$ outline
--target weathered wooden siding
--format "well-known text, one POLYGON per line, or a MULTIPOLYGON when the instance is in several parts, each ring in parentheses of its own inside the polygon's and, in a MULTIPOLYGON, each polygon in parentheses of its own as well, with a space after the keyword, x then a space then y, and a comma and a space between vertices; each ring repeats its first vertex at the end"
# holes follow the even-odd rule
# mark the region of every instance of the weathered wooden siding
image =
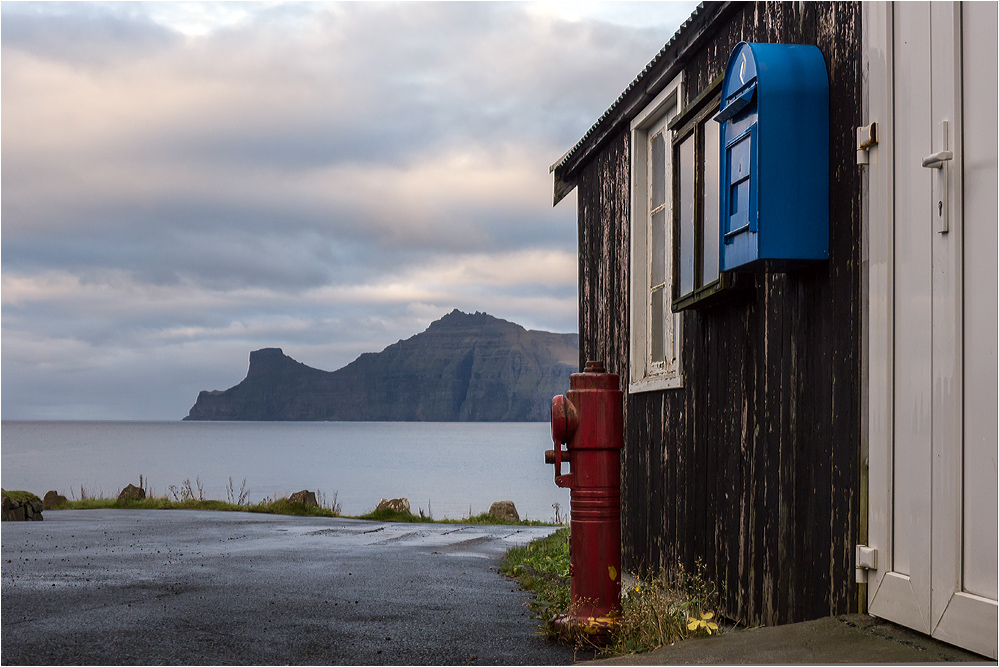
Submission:
MULTIPOLYGON (((860 116, 860 7, 849 3, 747 3, 719 18, 713 36, 684 65, 684 96, 688 101, 724 69, 729 53, 740 40, 816 44, 825 55, 830 81, 830 260, 796 273, 757 274, 754 291, 736 300, 684 313, 682 334, 684 385, 682 389, 627 395, 622 480, 624 559, 630 570, 668 566, 679 561, 690 569, 699 558, 722 590, 723 613, 746 624, 778 624, 857 610, 852 554, 857 522, 858 455, 860 434, 861 232, 859 177, 852 143, 860 116)), ((580 360, 600 359, 627 384, 629 325, 629 136, 623 129, 578 174, 580 360)))
MULTIPOLYGON (((629 313, 630 205, 628 194, 630 179, 629 134, 622 134, 584 169, 578 187, 578 246, 580 250, 579 281, 579 304, 580 332, 585 332, 586 345, 582 343, 585 334, 580 335, 580 369, 588 359, 604 360, 610 367, 627 368, 629 355, 628 350, 629 313), (584 262, 584 256, 593 260, 584 262)), ((622 374, 622 389, 626 389, 626 374, 622 374)))

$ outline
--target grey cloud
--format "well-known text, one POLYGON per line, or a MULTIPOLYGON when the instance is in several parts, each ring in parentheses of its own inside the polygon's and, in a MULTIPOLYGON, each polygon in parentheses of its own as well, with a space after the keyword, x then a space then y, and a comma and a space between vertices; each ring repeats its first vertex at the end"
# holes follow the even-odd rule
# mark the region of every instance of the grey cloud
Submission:
POLYGON ((110 354, 101 349, 69 345, 62 351, 58 340, 47 344, 49 357, 62 354, 86 356, 93 365, 88 369, 48 362, 48 373, 40 373, 35 363, 20 363, 3 350, 3 394, 17 393, 16 402, 5 397, 4 418, 57 419, 179 419, 186 415, 198 392, 219 383, 227 387, 240 381, 245 373, 247 352, 241 341, 229 341, 219 344, 203 344, 195 348, 180 347, 140 350, 122 350, 110 354), (11 403, 16 403, 15 411, 9 410, 11 403), (52 375, 59 377, 57 382, 52 382, 52 375))
POLYGON ((178 67, 232 89, 231 97, 205 114, 163 127, 161 132, 135 139, 135 152, 184 156, 189 161, 208 164, 257 162, 284 168, 310 168, 318 165, 347 163, 412 164, 430 153, 470 144, 487 146, 525 134, 558 146, 577 137, 633 74, 619 63, 630 61, 638 68, 653 55, 657 39, 652 30, 638 31, 605 24, 584 23, 575 27, 563 22, 543 28, 528 20, 518 5, 483 3, 403 3, 399 5, 337 5, 303 19, 319 36, 300 40, 285 24, 272 22, 265 11, 251 24, 201 39, 188 49, 175 49, 178 67))
POLYGON ((42 59, 60 61, 74 67, 107 67, 125 59, 144 57, 177 45, 183 39, 177 33, 154 22, 142 13, 137 3, 41 2, 4 2, 0 8, 0 39, 4 50, 20 50, 42 59))
POLYGON ((100 274, 110 266, 126 272, 138 283, 154 285, 174 285, 187 282, 205 289, 222 290, 243 287, 268 286, 277 289, 307 288, 332 282, 339 262, 335 244, 310 234, 299 234, 289 237, 283 236, 276 230, 268 235, 235 231, 219 233, 186 233, 176 230, 160 229, 124 237, 108 234, 71 236, 57 243, 39 237, 4 245, 4 262, 8 269, 31 272, 54 267, 86 277, 100 274))
POLYGON ((306 364, 330 370, 419 331, 453 308, 483 310, 533 328, 572 332, 576 327, 576 297, 570 269, 577 239, 572 203, 551 209, 549 166, 585 131, 669 37, 669 33, 585 20, 538 19, 515 3, 248 4, 245 18, 203 36, 187 37, 151 19, 172 5, 2 3, 2 261, 4 282, 2 373, 4 417, 175 418, 184 415, 200 389, 225 388, 241 380, 249 350, 276 345, 306 364), (503 262, 541 261, 555 256, 558 272, 536 273, 503 262))
POLYGON ((158 285, 175 284, 186 281, 207 289, 233 289, 243 286, 266 286, 287 291, 332 284, 356 284, 450 253, 560 246, 572 250, 575 240, 571 210, 558 211, 559 217, 546 219, 528 210, 493 210, 489 208, 443 211, 439 224, 419 232, 407 231, 407 220, 385 221, 377 228, 372 227, 361 212, 334 212, 314 211, 309 215, 286 211, 221 210, 217 208, 179 207, 127 219, 128 211, 120 212, 121 224, 109 225, 94 211, 90 223, 77 226, 55 237, 27 231, 5 236, 1 252, 6 269, 29 273, 51 267, 84 275, 112 268, 128 271, 137 282, 158 285), (397 236, 388 235, 384 229, 394 222, 397 236))

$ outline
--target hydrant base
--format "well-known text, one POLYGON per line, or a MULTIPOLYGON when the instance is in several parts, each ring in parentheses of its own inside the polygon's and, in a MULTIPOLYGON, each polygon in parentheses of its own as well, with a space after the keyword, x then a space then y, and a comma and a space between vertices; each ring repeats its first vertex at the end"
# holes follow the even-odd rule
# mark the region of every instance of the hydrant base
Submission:
POLYGON ((559 638, 571 641, 580 637, 595 645, 603 645, 609 642, 614 632, 619 628, 620 622, 619 617, 615 616, 590 617, 578 616, 571 614, 562 614, 551 619, 548 623, 559 638))

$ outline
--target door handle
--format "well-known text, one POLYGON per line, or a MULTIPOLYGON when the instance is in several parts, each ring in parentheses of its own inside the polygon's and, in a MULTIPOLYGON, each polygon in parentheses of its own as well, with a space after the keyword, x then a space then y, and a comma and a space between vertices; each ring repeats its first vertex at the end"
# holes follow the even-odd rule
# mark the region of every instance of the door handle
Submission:
POLYGON ((932 178, 932 215, 935 222, 934 227, 938 233, 945 234, 949 231, 949 190, 950 186, 949 177, 949 170, 943 169, 945 163, 954 159, 954 153, 950 149, 949 120, 942 120, 939 124, 939 151, 923 157, 921 161, 922 167, 936 170, 932 178))
POLYGON ((923 156, 921 164, 923 168, 941 169, 944 162, 949 161, 953 159, 953 152, 948 150, 943 150, 924 157, 923 156))

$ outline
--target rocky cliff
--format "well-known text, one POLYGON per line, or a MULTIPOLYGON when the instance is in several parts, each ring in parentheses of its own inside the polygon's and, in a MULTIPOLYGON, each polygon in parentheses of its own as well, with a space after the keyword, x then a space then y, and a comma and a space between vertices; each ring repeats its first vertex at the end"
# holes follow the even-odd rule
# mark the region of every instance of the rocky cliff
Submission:
POLYGON ((268 348, 251 352, 247 378, 226 391, 202 391, 185 420, 305 421, 310 420, 351 421, 547 421, 550 416, 551 396, 567 391, 569 374, 578 371, 578 335, 532 331, 484 313, 468 314, 455 310, 429 326, 426 331, 391 345, 378 353, 367 353, 333 373, 311 368, 283 354, 282 349, 268 348))

